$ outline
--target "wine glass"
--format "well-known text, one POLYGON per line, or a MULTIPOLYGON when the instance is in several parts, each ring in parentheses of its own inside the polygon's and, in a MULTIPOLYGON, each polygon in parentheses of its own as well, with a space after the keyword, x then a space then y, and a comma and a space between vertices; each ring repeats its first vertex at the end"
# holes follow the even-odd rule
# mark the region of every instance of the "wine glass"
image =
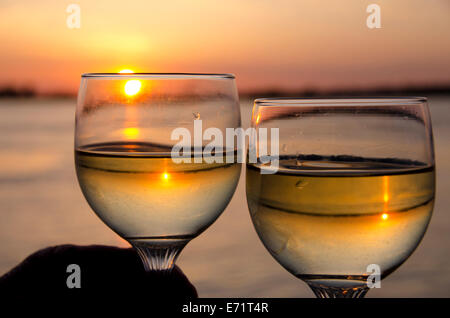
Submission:
POLYGON ((133 246, 138 252, 147 271, 170 271, 183 247, 212 224, 225 209, 234 192, 240 175, 241 165, 235 160, 237 147, 227 148, 219 137, 212 141, 205 133, 211 128, 225 132, 225 128, 238 128, 241 124, 239 103, 234 75, 224 74, 91 73, 82 75, 76 114, 75 145, 75 161, 78 180, 87 202, 104 223, 133 246))
POLYGON ((400 98, 308 99, 259 99, 255 101, 252 116, 252 127, 256 129, 249 145, 249 159, 252 151, 256 160, 246 163, 246 186, 248 205, 254 226, 262 242, 273 257, 288 271, 308 284, 318 298, 363 297, 370 287, 377 287, 378 281, 393 272, 411 255, 423 237, 432 214, 435 190, 435 170, 432 131, 426 98, 406 97, 400 98), (278 129, 279 139, 265 142, 264 138, 257 139, 261 128, 278 129), (278 163, 274 155, 264 156, 267 149, 279 149, 278 163))

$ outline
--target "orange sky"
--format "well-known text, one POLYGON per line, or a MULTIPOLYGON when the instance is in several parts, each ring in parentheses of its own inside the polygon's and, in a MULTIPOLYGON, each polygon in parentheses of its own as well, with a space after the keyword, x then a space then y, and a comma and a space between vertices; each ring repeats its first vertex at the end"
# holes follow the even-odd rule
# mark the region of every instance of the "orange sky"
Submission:
POLYGON ((81 72, 116 72, 126 67, 141 72, 220 72, 235 73, 240 91, 270 88, 287 89, 357 87, 388 85, 450 83, 450 0, 444 0, 268 0, 172 0, 168 1, 136 0, 119 1, 97 0, 64 1, 0 0, 0 85, 31 86, 41 91, 77 91, 81 72), (381 29, 368 29, 366 25, 366 6, 375 2, 381 6, 381 29), (69 29, 66 25, 66 6, 75 2, 81 6, 81 29, 69 29))

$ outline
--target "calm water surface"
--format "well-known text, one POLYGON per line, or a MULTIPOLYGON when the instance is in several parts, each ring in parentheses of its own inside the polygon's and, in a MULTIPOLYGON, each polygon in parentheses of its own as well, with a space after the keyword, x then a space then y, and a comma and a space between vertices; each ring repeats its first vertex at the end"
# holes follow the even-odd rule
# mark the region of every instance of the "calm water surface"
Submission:
MULTIPOLYGON (((73 159, 73 131, 75 100, 26 100, 0 100, 0 274, 4 273, 34 251, 47 246, 69 243, 82 245, 99 244, 122 246, 129 246, 97 218, 87 204, 77 184, 73 159)), ((242 175, 237 191, 228 207, 218 221, 185 248, 179 259, 178 264, 196 287, 201 297, 313 297, 312 293, 305 284, 284 270, 267 252, 254 231, 246 205, 244 175, 242 175)), ((450 202, 450 97, 432 97, 429 102, 431 108, 436 149, 437 173, 437 195, 433 218, 423 241, 413 255, 395 272, 382 282, 382 288, 370 291, 368 297, 450 297, 450 215, 448 209, 450 202)), ((251 109, 251 101, 242 101, 243 126, 248 127, 251 109)))

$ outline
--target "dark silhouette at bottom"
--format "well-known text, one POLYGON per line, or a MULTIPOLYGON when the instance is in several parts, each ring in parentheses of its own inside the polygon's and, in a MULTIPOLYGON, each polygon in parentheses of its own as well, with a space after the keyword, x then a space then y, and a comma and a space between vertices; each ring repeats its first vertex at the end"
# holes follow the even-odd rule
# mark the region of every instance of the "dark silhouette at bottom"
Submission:
POLYGON ((171 272, 157 273, 149 273, 145 272, 140 258, 132 248, 123 248, 95 245, 88 246, 60 245, 40 250, 30 255, 21 263, 0 278, 0 292, 3 297, 22 298, 37 298, 82 296, 86 295, 109 299, 138 298, 152 299, 156 298, 165 299, 174 299, 193 298, 197 297, 196 289, 176 265, 171 272), (75 264, 79 266, 79 281, 75 269, 69 264, 75 264), (79 283, 81 288, 75 288, 79 283))

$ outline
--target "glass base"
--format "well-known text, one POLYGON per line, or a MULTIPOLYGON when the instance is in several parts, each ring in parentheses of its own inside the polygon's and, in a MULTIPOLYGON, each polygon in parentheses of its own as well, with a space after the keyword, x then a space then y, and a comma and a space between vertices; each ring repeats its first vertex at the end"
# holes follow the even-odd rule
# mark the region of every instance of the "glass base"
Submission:
POLYGON ((301 279, 305 281, 313 291, 317 298, 363 298, 366 294, 369 289, 366 281, 362 277, 359 279, 350 279, 344 276, 343 278, 332 278, 328 277, 324 278, 308 278, 302 277, 301 279))
POLYGON ((157 271, 162 273, 171 271, 175 264, 175 262, 181 251, 192 238, 134 238, 132 239, 127 239, 130 243, 137 251, 143 263, 144 267, 147 272, 153 272, 157 271))

